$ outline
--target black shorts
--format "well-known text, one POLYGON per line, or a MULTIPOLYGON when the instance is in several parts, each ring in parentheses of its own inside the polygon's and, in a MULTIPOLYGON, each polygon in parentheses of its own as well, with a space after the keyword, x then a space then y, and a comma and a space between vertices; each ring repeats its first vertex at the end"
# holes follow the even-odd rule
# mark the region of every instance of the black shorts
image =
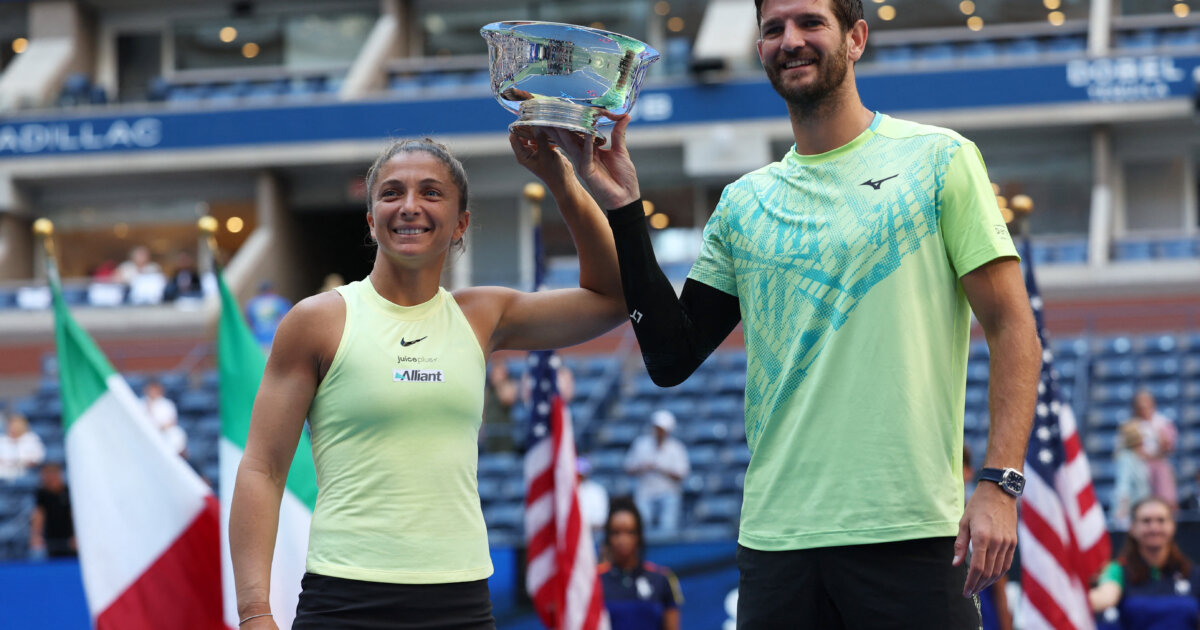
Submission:
POLYGON ((306 573, 303 578, 293 630, 423 629, 496 630, 487 580, 457 583, 433 584, 398 584, 353 580, 306 573))
POLYGON ((928 629, 947 630, 979 630, 981 622, 977 598, 963 598, 968 562, 952 567, 954 538, 932 538, 878 544, 767 552, 737 546, 737 562, 740 574, 737 610, 737 630, 805 629, 836 630, 928 629))

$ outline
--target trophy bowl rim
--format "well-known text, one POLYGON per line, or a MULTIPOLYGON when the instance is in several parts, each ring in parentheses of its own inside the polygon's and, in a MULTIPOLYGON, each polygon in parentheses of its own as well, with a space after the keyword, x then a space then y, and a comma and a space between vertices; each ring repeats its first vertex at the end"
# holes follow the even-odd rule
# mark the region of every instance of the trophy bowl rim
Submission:
POLYGON ((661 53, 654 47, 639 39, 614 31, 610 31, 582 25, 549 21, 533 20, 503 20, 489 23, 480 28, 480 33, 498 32, 502 29, 494 27, 505 26, 519 26, 528 25, 557 26, 573 28, 604 36, 614 35, 641 44, 645 49, 640 55, 650 54, 654 58, 660 57, 661 53))

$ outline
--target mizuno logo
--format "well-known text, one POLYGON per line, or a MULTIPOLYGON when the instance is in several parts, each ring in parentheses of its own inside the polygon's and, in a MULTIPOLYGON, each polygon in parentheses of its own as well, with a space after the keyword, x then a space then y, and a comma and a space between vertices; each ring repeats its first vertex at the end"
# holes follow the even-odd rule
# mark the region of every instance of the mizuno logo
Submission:
POLYGON ((413 345, 427 338, 427 336, 419 339, 414 340, 410 341, 406 341, 403 337, 400 341, 401 346, 406 347, 413 345))
POLYGON ((889 177, 884 178, 880 180, 872 180, 868 179, 867 181, 861 183, 860 185, 872 187, 875 190, 880 190, 882 184, 887 181, 894 178, 898 177, 898 173, 889 177))

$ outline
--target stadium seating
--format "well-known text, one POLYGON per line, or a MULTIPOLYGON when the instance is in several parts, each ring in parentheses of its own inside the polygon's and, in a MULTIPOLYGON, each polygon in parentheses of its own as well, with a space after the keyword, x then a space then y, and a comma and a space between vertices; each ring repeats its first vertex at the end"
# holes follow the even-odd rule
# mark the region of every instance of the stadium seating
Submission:
MULTIPOLYGON (((647 419, 656 408, 670 408, 680 420, 676 434, 688 447, 693 472, 684 482, 684 527, 679 539, 687 541, 727 539, 735 534, 749 452, 745 440, 743 409, 746 358, 743 351, 714 353, 685 385, 664 389, 653 384, 640 366, 624 364, 619 357, 569 355, 565 360, 577 376, 577 397, 572 406, 593 415, 585 430, 577 430, 578 451, 590 458, 593 479, 605 486, 612 497, 633 492, 634 482, 623 470, 624 457, 632 441, 649 430, 647 419), (585 406, 577 398, 584 389, 595 392, 595 399, 585 406)), ((1175 460, 1181 484, 1188 484, 1200 464, 1200 333, 1162 333, 1142 335, 1075 336, 1051 339, 1050 345, 1059 377, 1058 388, 1079 418, 1078 429, 1090 461, 1098 497, 1103 501, 1111 496, 1114 473, 1112 457, 1118 426, 1129 418, 1132 395, 1142 387, 1155 394, 1161 411, 1179 424, 1180 448, 1175 460)), ((158 376, 180 409, 180 423, 189 435, 189 463, 219 489, 217 464, 220 420, 217 408, 218 375, 214 369, 194 373, 166 372, 158 376)), ((522 456, 513 452, 484 452, 478 460, 479 492, 493 544, 518 544, 522 536, 524 486, 522 456)), ((61 415, 55 361, 48 357, 33 393, 0 404, 30 416, 32 429, 42 437, 52 460, 63 458, 61 415)), ((964 441, 977 454, 985 451, 989 418, 987 405, 988 353, 986 344, 977 340, 970 345, 964 418, 964 441)), ((28 512, 36 477, 17 484, 0 484, 0 558, 19 558, 27 554, 28 512)), ((132 372, 125 377, 137 391, 144 385, 146 375, 132 372)), ((509 369, 519 376, 526 362, 513 358, 509 369)), ((524 411, 517 409, 513 417, 521 419, 524 411)))

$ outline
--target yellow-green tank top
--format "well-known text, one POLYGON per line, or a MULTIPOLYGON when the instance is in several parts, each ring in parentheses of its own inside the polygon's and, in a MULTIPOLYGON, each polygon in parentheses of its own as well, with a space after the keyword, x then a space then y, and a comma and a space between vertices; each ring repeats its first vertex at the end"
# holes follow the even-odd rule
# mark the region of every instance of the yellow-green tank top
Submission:
POLYGON ((417 584, 460 582, 486 578, 493 573, 477 487, 477 442, 482 416, 486 361, 473 331, 452 295, 443 288, 430 301, 411 307, 398 306, 379 295, 368 279, 337 288, 346 303, 346 322, 337 352, 308 412, 319 491, 312 521, 306 570, 326 576, 379 582, 417 584))

